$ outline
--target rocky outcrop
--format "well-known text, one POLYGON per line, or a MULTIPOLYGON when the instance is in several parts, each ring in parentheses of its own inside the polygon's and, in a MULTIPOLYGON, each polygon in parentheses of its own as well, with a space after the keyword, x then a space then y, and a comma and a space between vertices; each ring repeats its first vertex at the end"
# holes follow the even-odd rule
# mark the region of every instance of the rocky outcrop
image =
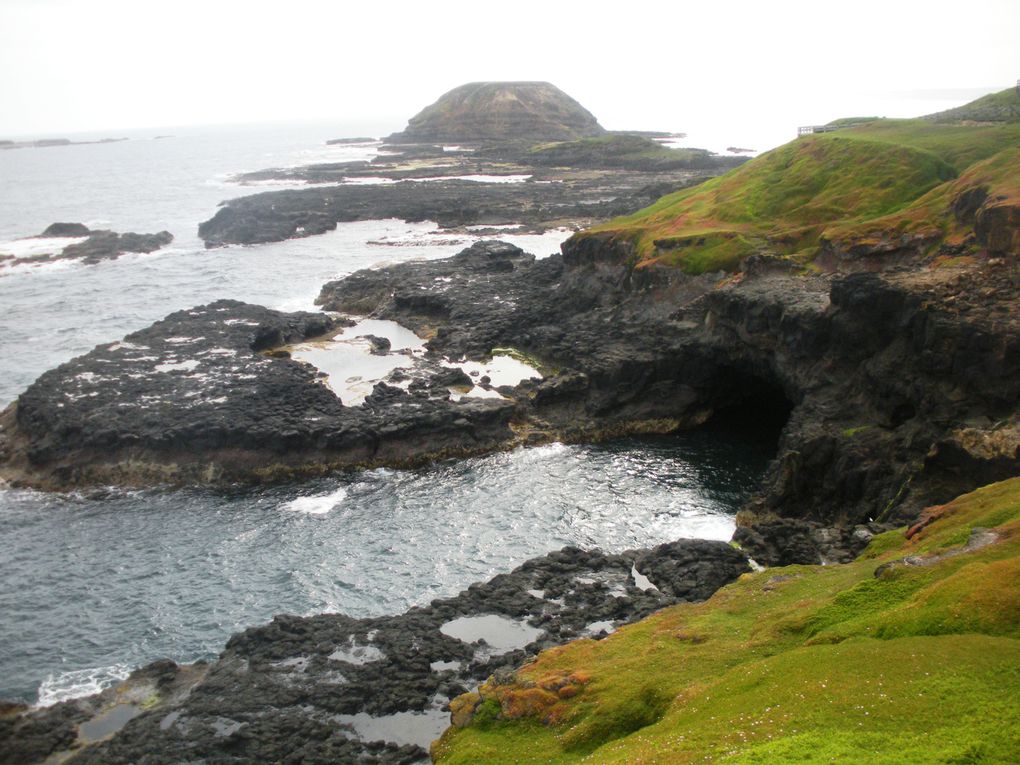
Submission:
POLYGON ((209 248, 231 244, 251 244, 317 235, 335 229, 338 222, 399 218, 410 222, 436 221, 441 229, 460 230, 467 226, 516 224, 534 232, 566 225, 573 226, 635 211, 657 199, 664 189, 675 190, 696 179, 693 171, 673 171, 669 173, 622 172, 564 182, 482 183, 454 178, 424 182, 404 182, 381 185, 340 185, 261 193, 225 202, 212 218, 200 224, 198 233, 209 248))
POLYGON ((414 221, 435 221, 442 230, 464 233, 467 226, 514 226, 531 233, 558 227, 586 227, 612 217, 636 212, 664 195, 720 173, 745 160, 733 157, 720 157, 701 149, 668 149, 645 135, 617 134, 601 136, 594 119, 563 94, 545 83, 483 83, 462 87, 411 122, 426 126, 390 138, 373 159, 260 170, 239 175, 231 180, 242 186, 272 181, 309 186, 304 189, 265 192, 224 202, 214 216, 200 225, 199 234, 210 248, 230 244, 253 244, 321 234, 334 229, 339 222, 392 218, 414 221), (535 145, 536 141, 561 143, 535 145))
POLYGON ((605 133, 593 115, 561 90, 546 82, 477 82, 463 85, 448 92, 410 119, 406 130, 388 137, 391 142, 425 143, 432 142, 486 142, 566 140, 605 133))
POLYGON ((57 222, 48 226, 38 237, 42 238, 57 237, 55 238, 88 236, 91 232, 89 228, 82 223, 64 222, 57 222))
POLYGON ((41 239, 84 238, 84 240, 73 242, 61 248, 53 247, 54 251, 22 257, 5 257, 0 252, 0 266, 44 263, 59 260, 78 260, 87 265, 94 265, 102 261, 115 259, 126 253, 151 253, 173 242, 173 235, 166 230, 154 234, 118 233, 108 230, 91 230, 83 224, 58 222, 50 225, 37 238, 41 239))
POLYGON ((1009 256, 1015 258, 1020 257, 1020 199, 1007 199, 1005 200, 988 200, 976 210, 974 220, 974 230, 977 240, 994 254, 1009 256))
POLYGON ((149 253, 158 250, 172 242, 174 236, 167 231, 162 231, 155 234, 118 233, 111 231, 90 231, 87 239, 83 242, 70 245, 64 248, 59 257, 63 259, 79 259, 84 263, 90 265, 95 264, 103 260, 114 259, 125 253, 149 253))
POLYGON ((109 483, 130 485, 255 482, 324 472, 347 466, 416 464, 437 457, 490 451, 513 439, 508 426, 514 403, 501 399, 451 401, 449 390, 426 380, 406 390, 385 386, 363 404, 350 407, 320 381, 316 368, 268 349, 329 333, 343 324, 323 314, 285 314, 233 301, 221 301, 175 314, 119 342, 107 344, 42 375, 0 417, 0 475, 16 483, 47 488, 109 483))
POLYGON ((449 701, 494 674, 506 673, 542 650, 578 637, 598 638, 670 604, 704 599, 749 569, 745 557, 722 542, 684 540, 648 549, 612 554, 568 548, 529 561, 513 571, 475 585, 458 595, 396 616, 354 619, 336 613, 311 617, 278 616, 272 623, 233 635, 216 663, 179 667, 164 660, 138 671, 125 683, 102 694, 37 710, 15 710, 0 719, 0 765, 29 765, 72 751, 75 763, 113 765, 143 762, 154 765, 193 761, 245 763, 283 762, 408 764, 427 761, 428 746, 449 724, 449 701), (102 737, 88 735, 101 728, 102 737))

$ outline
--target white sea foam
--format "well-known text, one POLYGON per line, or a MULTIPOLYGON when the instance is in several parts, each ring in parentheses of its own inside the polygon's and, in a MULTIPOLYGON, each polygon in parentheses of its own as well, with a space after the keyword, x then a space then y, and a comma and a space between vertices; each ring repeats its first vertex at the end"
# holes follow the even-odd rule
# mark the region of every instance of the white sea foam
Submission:
POLYGON ((55 675, 51 674, 42 682, 38 691, 37 706, 48 706, 71 699, 95 694, 127 678, 131 671, 126 664, 116 664, 109 666, 90 668, 65 672, 55 675))
POLYGON ((340 488, 329 494, 323 495, 299 497, 282 505, 281 509, 313 515, 323 515, 328 513, 343 501, 347 494, 346 489, 340 488))
POLYGON ((397 183, 399 181, 383 177, 367 176, 361 177, 345 177, 341 184, 344 185, 388 185, 397 183))
POLYGON ((0 255, 8 255, 20 258, 55 254, 59 253, 68 245, 84 242, 88 237, 32 237, 0 242, 0 255))
POLYGON ((57 259, 55 260, 29 261, 13 265, 5 265, 0 261, 0 276, 18 276, 29 273, 34 274, 45 274, 50 275, 57 272, 62 272, 85 267, 80 259, 57 259))
POLYGON ((464 227, 469 231, 480 231, 491 230, 510 231, 522 229, 523 225, 514 223, 512 224, 487 224, 471 225, 464 227))
POLYGON ((461 180, 482 183, 522 183, 533 177, 529 174, 515 175, 502 175, 470 174, 469 175, 447 176, 412 178, 406 179, 415 182, 432 182, 450 180, 461 180))

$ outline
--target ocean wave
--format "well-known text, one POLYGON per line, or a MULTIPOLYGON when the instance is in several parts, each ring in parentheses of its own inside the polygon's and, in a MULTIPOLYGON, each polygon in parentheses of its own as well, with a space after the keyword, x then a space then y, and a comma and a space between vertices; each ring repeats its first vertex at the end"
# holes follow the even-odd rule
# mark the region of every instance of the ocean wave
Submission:
POLYGON ((123 663, 108 666, 89 668, 64 672, 57 675, 50 674, 41 684, 38 691, 37 706, 49 706, 67 700, 95 694, 127 678, 131 669, 123 663))
POLYGON ((289 511, 313 515, 323 515, 328 513, 346 498, 348 491, 344 488, 340 488, 329 494, 323 495, 299 497, 281 505, 281 509, 289 511))
POLYGON ((18 258, 55 254, 60 252, 68 245, 84 242, 88 237, 31 237, 0 242, 0 255, 9 255, 18 258))
POLYGON ((24 274, 45 272, 46 273, 63 271, 83 267, 81 259, 58 259, 56 260, 30 261, 5 266, 0 261, 0 277, 4 277, 24 274))

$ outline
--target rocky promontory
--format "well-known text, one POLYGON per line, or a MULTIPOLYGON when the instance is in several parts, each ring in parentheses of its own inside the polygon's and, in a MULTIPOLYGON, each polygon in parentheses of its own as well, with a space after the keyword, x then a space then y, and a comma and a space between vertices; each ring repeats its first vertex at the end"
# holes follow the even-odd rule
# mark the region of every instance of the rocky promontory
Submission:
POLYGON ((618 174, 613 178, 584 178, 575 183, 559 182, 542 183, 512 178, 510 182, 480 182, 453 177, 417 182, 412 179, 392 184, 315 186, 304 189, 265 192, 225 202, 213 217, 199 225, 199 234, 209 248, 232 244, 252 244, 318 235, 335 229, 339 222, 396 218, 412 222, 435 221, 443 231, 464 232, 468 226, 519 226, 522 231, 540 232, 552 228, 574 226, 631 212, 656 200, 663 188, 676 189, 697 177, 687 170, 654 177, 643 173, 618 174))
POLYGON ((286 314, 234 301, 220 301, 171 315, 151 327, 95 349, 42 375, 0 417, 0 475, 16 484, 56 489, 92 484, 221 484, 278 480, 348 467, 379 465, 411 465, 441 457, 490 451, 514 440, 509 424, 514 404, 501 398, 450 400, 449 369, 436 366, 408 389, 383 385, 358 406, 345 406, 340 397, 323 383, 321 372, 274 349, 310 338, 327 337, 346 323, 320 313, 286 314))
POLYGON ((765 262, 731 283, 719 285, 719 274, 687 278, 673 269, 635 269, 628 251, 579 237, 567 243, 562 257, 554 256, 480 281, 444 262, 410 263, 358 274, 325 286, 319 300, 326 307, 393 319, 433 337, 429 347, 444 354, 478 356, 507 345, 537 357, 558 373, 530 386, 524 409, 531 438, 582 440, 629 432, 663 432, 704 422, 717 413, 735 409, 746 421, 782 427, 778 453, 737 537, 764 563, 847 559, 869 539, 871 521, 898 522, 912 518, 922 507, 1020 471, 1020 344, 1020 326, 1008 308, 1020 295, 1020 276, 1015 265, 990 262, 931 270, 804 276, 765 262))

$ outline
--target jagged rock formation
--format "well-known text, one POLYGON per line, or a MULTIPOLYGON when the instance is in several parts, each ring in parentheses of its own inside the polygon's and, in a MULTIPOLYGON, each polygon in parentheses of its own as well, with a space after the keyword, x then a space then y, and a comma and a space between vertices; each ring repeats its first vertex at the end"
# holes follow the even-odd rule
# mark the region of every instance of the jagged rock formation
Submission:
POLYGON ((432 142, 485 142, 570 140, 604 133, 594 116, 561 90, 548 82, 477 82, 463 85, 450 91, 410 119, 406 130, 388 137, 391 142, 425 143, 432 142))
POLYGON ((731 284, 719 287, 717 274, 688 278, 671 268, 635 268, 631 249, 589 236, 568 241, 563 254, 478 280, 445 262, 411 263, 359 274, 325 287, 319 300, 329 309, 367 311, 433 334, 432 349, 453 355, 483 355, 495 347, 512 346, 537 356, 560 374, 522 387, 518 419, 528 423, 529 437, 577 440, 694 426, 735 405, 752 419, 789 418, 761 491, 747 508, 745 523, 768 522, 778 516, 798 520, 739 536, 764 562, 847 560, 868 541, 871 521, 900 522, 911 518, 924 506, 1020 471, 1020 326, 1010 307, 1020 295, 1020 273, 1015 264, 993 263, 889 273, 807 277, 765 264, 731 284))

